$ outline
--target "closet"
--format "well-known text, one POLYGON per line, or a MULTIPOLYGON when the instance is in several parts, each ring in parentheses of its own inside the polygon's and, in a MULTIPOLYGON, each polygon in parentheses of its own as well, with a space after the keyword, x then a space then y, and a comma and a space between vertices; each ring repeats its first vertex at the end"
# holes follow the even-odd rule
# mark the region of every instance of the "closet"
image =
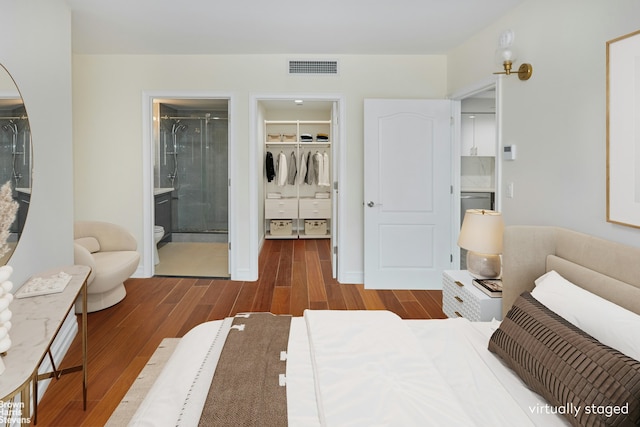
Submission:
POLYGON ((331 238, 332 201, 331 196, 332 169, 331 142, 331 120, 264 120, 265 149, 264 205, 265 231, 265 239, 331 238))

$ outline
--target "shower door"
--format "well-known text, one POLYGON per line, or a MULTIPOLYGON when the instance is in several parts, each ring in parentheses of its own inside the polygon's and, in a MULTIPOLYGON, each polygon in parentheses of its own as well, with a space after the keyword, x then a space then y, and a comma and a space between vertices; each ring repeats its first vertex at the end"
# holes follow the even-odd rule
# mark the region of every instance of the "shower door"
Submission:
POLYGON ((188 112, 172 111, 162 116, 160 152, 160 175, 162 186, 174 188, 173 196, 172 233, 227 234, 228 228, 228 123, 227 118, 213 112, 188 112))
POLYGON ((31 187, 31 133, 26 110, 22 106, 16 109, 0 112, 0 185, 10 181, 14 199, 18 201, 19 207, 16 220, 12 223, 10 229, 11 235, 8 241, 14 241, 22 233, 30 201, 31 187))

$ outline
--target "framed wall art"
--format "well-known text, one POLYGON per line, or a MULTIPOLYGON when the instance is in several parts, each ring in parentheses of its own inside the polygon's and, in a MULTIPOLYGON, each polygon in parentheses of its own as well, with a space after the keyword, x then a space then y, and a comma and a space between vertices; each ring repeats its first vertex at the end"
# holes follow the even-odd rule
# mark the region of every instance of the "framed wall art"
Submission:
POLYGON ((640 228, 640 30, 608 41, 606 46, 607 64, 607 115, 606 119, 607 135, 607 222, 640 228))

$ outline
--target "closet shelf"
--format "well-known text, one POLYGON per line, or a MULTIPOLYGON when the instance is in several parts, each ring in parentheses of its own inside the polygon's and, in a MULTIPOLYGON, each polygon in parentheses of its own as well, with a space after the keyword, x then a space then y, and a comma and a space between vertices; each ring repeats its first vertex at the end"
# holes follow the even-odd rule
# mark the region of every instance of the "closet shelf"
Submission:
POLYGON ((266 239, 322 239, 331 238, 332 207, 331 190, 326 184, 332 182, 332 174, 329 166, 325 170, 323 165, 327 165, 331 165, 331 136, 332 120, 264 120, 265 150, 273 156, 273 161, 278 156, 285 154, 287 167, 293 165, 296 175, 295 184, 288 181, 284 186, 280 185, 275 177, 277 163, 268 165, 267 170, 275 174, 264 180, 264 234, 266 239), (318 176, 310 181, 301 180, 297 174, 301 170, 305 173, 308 161, 302 164, 301 160, 312 155, 316 156, 320 153, 320 159, 316 165, 326 172, 321 181, 318 176), (291 232, 284 234, 281 226, 272 221, 291 221, 291 232), (268 198, 269 193, 282 193, 282 198, 268 198), (307 229, 305 221, 317 222, 312 229, 307 229), (327 197, 313 197, 318 192, 327 193, 327 197), (295 156, 295 163, 289 163, 290 156, 295 156), (277 233, 272 233, 272 227, 277 227, 277 233), (312 140, 303 137, 310 134, 312 140), (321 141, 317 140, 319 134, 321 141))
POLYGON ((327 148, 331 147, 331 142, 297 142, 299 141, 293 142, 280 142, 266 141, 265 144, 267 146, 299 146, 302 148, 327 148))
POLYGON ((329 125, 331 124, 331 120, 265 120, 265 124, 267 125, 274 124, 285 124, 294 125, 298 124, 302 125, 311 124, 320 124, 329 125))

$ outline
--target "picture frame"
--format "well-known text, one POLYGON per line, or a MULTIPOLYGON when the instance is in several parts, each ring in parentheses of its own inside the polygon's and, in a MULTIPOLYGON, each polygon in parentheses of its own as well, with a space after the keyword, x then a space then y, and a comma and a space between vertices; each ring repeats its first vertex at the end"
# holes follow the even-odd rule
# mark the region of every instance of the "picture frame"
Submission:
POLYGON ((606 216, 607 222, 633 227, 640 228, 640 30, 612 39, 606 43, 607 82, 606 87, 607 104, 606 119, 606 154, 607 188, 606 201, 607 205, 606 216))

